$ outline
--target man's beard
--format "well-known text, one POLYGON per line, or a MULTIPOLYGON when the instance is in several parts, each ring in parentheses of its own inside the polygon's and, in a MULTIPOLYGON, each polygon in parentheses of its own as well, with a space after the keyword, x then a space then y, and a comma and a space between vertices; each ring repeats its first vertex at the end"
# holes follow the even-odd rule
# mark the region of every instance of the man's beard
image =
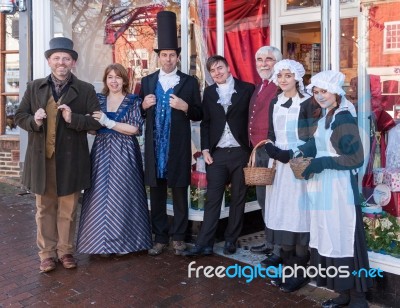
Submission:
POLYGON ((271 69, 270 71, 260 70, 262 69, 258 70, 258 72, 260 76, 263 80, 268 79, 270 79, 272 77, 272 73, 271 69))

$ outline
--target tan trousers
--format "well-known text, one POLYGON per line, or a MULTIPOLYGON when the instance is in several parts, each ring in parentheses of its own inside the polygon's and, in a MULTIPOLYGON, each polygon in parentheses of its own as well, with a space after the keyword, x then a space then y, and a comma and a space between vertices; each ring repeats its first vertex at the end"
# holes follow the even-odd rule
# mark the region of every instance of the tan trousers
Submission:
POLYGON ((75 242, 74 244, 76 225, 76 213, 80 191, 66 196, 58 197, 57 195, 55 159, 53 154, 52 159, 46 159, 46 189, 43 195, 36 195, 36 203, 37 243, 39 250, 39 255, 41 260, 51 257, 55 258, 63 256, 65 254, 73 254, 75 249, 75 242))

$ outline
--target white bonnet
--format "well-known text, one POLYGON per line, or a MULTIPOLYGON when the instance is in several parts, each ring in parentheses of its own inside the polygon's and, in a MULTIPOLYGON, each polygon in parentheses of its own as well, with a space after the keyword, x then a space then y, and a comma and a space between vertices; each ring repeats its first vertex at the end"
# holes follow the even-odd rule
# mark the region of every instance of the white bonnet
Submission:
POLYGON ((333 94, 337 94, 343 96, 345 92, 342 87, 344 83, 345 77, 343 73, 336 71, 330 70, 326 70, 328 71, 323 71, 311 77, 311 83, 306 88, 309 93, 311 93, 313 87, 317 87, 325 90, 333 94))
POLYGON ((299 86, 300 92, 304 92, 304 86, 302 77, 305 75, 305 70, 302 64, 294 60, 289 59, 285 59, 278 62, 274 65, 274 72, 272 77, 272 81, 277 85, 278 85, 278 80, 277 75, 283 70, 290 70, 290 72, 294 74, 294 79, 299 82, 299 86))

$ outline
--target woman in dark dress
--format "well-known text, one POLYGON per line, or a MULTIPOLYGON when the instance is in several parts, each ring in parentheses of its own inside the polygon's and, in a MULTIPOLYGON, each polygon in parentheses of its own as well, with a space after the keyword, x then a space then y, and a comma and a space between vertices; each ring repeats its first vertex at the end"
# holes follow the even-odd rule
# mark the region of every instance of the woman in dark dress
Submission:
MULTIPOLYGON (((296 179, 289 165, 289 160, 300 147, 311 138, 314 132, 313 125, 314 120, 313 116, 318 105, 313 104, 309 95, 305 93, 302 78, 305 72, 304 68, 301 63, 286 59, 275 64, 272 79, 281 90, 276 99, 271 102, 269 113, 269 127, 268 138, 265 149, 270 157, 276 160, 276 172, 273 185, 267 187, 267 197, 265 203, 265 220, 267 228, 267 240, 281 247, 281 262, 288 266, 307 266, 309 259, 308 245, 309 239, 309 216, 306 186, 306 180, 296 179)), ((282 284, 278 281, 271 281, 275 285, 280 285, 281 290, 285 292, 293 292, 309 282, 305 276, 287 278, 282 284)), ((265 260, 261 263, 265 266, 277 266, 277 264, 267 264, 265 260)))
POLYGON ((345 304, 354 307, 369 307, 364 294, 371 285, 371 280, 364 275, 356 276, 351 272, 369 268, 369 266, 357 182, 355 175, 357 169, 363 165, 363 150, 356 119, 355 107, 345 98, 343 89, 344 77, 342 73, 334 71, 322 71, 311 78, 311 84, 306 88, 312 91, 313 98, 321 107, 317 129, 312 140, 303 146, 302 150, 306 156, 316 156, 302 174, 307 180, 307 190, 310 202, 310 240, 311 256, 310 265, 327 269, 333 266, 336 270, 340 267, 345 268, 350 272, 349 277, 332 277, 317 275, 316 280, 318 286, 324 286, 339 293, 339 297, 325 301, 321 307, 340 307, 345 304))
POLYGON ((112 253, 122 254, 149 249, 152 245, 149 217, 146 194, 143 179, 143 172, 141 152, 136 136, 141 133, 143 122, 139 108, 141 101, 137 95, 127 94, 129 82, 125 68, 119 64, 111 64, 106 68, 103 79, 104 89, 98 96, 100 102, 101 110, 91 115, 105 127, 98 131, 91 151, 92 169, 92 187, 86 190, 83 197, 82 210, 78 235, 77 251, 82 253, 108 255, 112 253))

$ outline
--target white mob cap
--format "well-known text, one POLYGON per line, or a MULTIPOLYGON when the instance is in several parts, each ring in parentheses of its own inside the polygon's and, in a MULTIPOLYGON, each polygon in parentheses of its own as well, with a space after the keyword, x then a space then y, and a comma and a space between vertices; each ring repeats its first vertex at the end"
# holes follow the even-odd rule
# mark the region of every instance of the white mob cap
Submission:
POLYGON ((289 59, 285 59, 278 62, 274 65, 274 72, 272 77, 272 81, 277 85, 278 85, 277 75, 283 70, 290 70, 290 72, 294 74, 294 79, 299 82, 299 86, 300 92, 304 93, 304 86, 302 77, 305 75, 305 70, 302 64, 296 61, 289 59))
POLYGON ((326 70, 328 71, 323 71, 311 77, 311 83, 306 88, 308 92, 312 94, 312 88, 317 87, 325 90, 333 94, 337 94, 343 96, 345 92, 342 87, 344 83, 345 79, 345 75, 341 72, 330 70, 326 70))

